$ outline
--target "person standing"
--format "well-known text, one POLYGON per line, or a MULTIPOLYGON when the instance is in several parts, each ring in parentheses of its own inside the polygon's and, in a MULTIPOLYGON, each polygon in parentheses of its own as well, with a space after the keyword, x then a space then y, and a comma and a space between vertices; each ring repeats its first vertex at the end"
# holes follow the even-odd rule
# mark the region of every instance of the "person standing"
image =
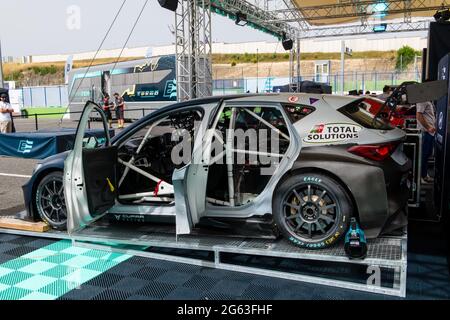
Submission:
POLYGON ((118 121, 118 127, 119 129, 123 129, 124 127, 124 113, 125 105, 123 97, 120 96, 119 93, 115 93, 114 95, 115 99, 115 105, 116 117, 118 121))
POLYGON ((386 84, 383 88, 383 93, 379 95, 376 96, 377 98, 381 100, 386 101, 388 97, 389 97, 392 92, 390 87, 387 85, 386 84))
POLYGON ((421 177, 421 183, 432 183, 433 179, 428 174, 428 161, 433 152, 434 141, 436 129, 435 124, 436 123, 435 110, 434 106, 432 102, 428 101, 429 102, 417 103, 416 107, 417 127, 421 130, 423 139, 422 144, 422 154, 421 177))
POLYGON ((103 103, 103 109, 105 113, 107 120, 108 120, 109 128, 112 129, 112 120, 111 107, 112 109, 114 105, 112 101, 110 101, 110 97, 108 93, 104 96, 103 103))
POLYGON ((13 109, 9 103, 7 101, 7 95, 3 93, 0 97, 0 133, 11 133, 12 131, 12 119, 11 114, 13 113, 13 109))

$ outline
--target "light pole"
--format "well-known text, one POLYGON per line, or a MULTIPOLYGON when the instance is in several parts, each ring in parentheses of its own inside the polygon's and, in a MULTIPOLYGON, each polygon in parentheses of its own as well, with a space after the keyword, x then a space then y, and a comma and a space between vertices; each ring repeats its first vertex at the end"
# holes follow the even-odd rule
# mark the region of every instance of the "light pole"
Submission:
POLYGON ((0 88, 4 88, 3 69, 3 61, 1 45, 1 39, 0 41, 0 88))
POLYGON ((259 49, 257 49, 256 60, 257 65, 256 72, 256 76, 257 74, 256 79, 257 83, 256 84, 256 93, 259 93, 259 49))
POLYGON ((346 54, 350 56, 352 56, 352 51, 351 49, 346 47, 345 44, 345 40, 341 40, 341 78, 342 76, 341 83, 341 93, 343 96, 345 89, 345 56, 346 54))
POLYGON ((345 41, 343 40, 341 40, 341 94, 344 95, 345 86, 344 83, 345 79, 344 81, 345 75, 344 77, 345 67, 345 41))

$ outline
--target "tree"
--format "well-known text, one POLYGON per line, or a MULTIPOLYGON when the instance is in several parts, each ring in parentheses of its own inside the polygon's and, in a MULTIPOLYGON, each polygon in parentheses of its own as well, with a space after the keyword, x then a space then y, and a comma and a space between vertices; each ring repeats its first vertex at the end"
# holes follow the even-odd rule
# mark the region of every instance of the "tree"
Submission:
POLYGON ((404 46, 397 50, 396 59, 396 69, 400 71, 404 71, 412 62, 413 64, 416 55, 419 56, 420 52, 414 50, 414 49, 407 45, 404 46))

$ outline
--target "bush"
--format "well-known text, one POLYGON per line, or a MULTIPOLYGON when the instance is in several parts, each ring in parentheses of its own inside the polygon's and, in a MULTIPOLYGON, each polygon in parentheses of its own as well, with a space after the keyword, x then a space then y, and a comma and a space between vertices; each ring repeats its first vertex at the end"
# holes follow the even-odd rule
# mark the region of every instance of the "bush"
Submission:
POLYGON ((416 55, 419 56, 420 52, 416 51, 412 48, 406 45, 398 49, 396 56, 396 69, 400 71, 406 70, 408 66, 412 63, 413 63, 416 55))
POLYGON ((28 69, 31 70, 36 74, 42 76, 48 75, 50 74, 52 75, 57 73, 58 69, 55 65, 52 65, 48 66, 34 66, 28 69))
POLYGON ((237 62, 236 64, 236 61, 232 61, 231 64, 232 67, 236 66, 237 62))

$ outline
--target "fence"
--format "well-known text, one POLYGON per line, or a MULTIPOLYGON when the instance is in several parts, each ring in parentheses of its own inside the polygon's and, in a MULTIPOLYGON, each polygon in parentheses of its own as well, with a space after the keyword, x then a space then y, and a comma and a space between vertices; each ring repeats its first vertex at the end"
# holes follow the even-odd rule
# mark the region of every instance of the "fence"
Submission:
MULTIPOLYGON (((344 93, 354 89, 359 90, 375 92, 381 92, 385 85, 396 85, 406 81, 420 81, 420 72, 349 72, 344 74, 320 75, 301 75, 300 80, 307 80, 327 83, 331 85, 334 93, 340 93, 342 89, 342 82, 344 85, 344 93)), ((31 108, 36 107, 66 107, 68 104, 68 89, 64 84, 59 86, 33 87, 26 87, 19 89, 10 90, 11 101, 15 109, 31 108)), ((290 81, 288 77, 277 77, 265 76, 267 77, 251 78, 221 79, 217 79, 213 81, 213 95, 238 94, 249 92, 273 92, 273 87, 285 85, 290 81)))
POLYGON ((62 107, 68 105, 68 93, 67 86, 63 85, 57 86, 33 87, 25 87, 18 89, 8 90, 11 98, 11 103, 19 109, 37 107, 62 107))
MULTIPOLYGON (((17 115, 13 116, 14 124, 16 132, 28 132, 42 130, 42 129, 49 130, 63 128, 77 128, 78 124, 78 120, 71 119, 72 114, 78 119, 81 115, 83 111, 78 111, 74 112, 41 113, 36 113, 17 115)), ((134 121, 143 117, 156 110, 153 108, 142 108, 140 109, 133 109, 129 110, 125 109, 124 112, 125 118, 130 121, 134 121)), ((90 118, 93 120, 88 122, 88 128, 102 128, 103 124, 99 121, 100 117, 95 111, 90 118)), ((113 116, 116 113, 112 112, 113 116)))
MULTIPOLYGON (((342 82, 344 85, 344 93, 354 89, 359 90, 375 92, 381 92, 385 85, 398 85, 405 81, 421 81, 421 74, 418 72, 352 72, 350 73, 327 75, 302 75, 299 81, 310 80, 308 81, 324 82, 332 86, 333 93, 340 93, 342 89, 342 82)), ((213 91, 214 95, 237 94, 248 92, 273 92, 273 87, 285 85, 291 80, 287 77, 258 77, 260 78, 228 79, 218 79, 213 81, 213 91)))

